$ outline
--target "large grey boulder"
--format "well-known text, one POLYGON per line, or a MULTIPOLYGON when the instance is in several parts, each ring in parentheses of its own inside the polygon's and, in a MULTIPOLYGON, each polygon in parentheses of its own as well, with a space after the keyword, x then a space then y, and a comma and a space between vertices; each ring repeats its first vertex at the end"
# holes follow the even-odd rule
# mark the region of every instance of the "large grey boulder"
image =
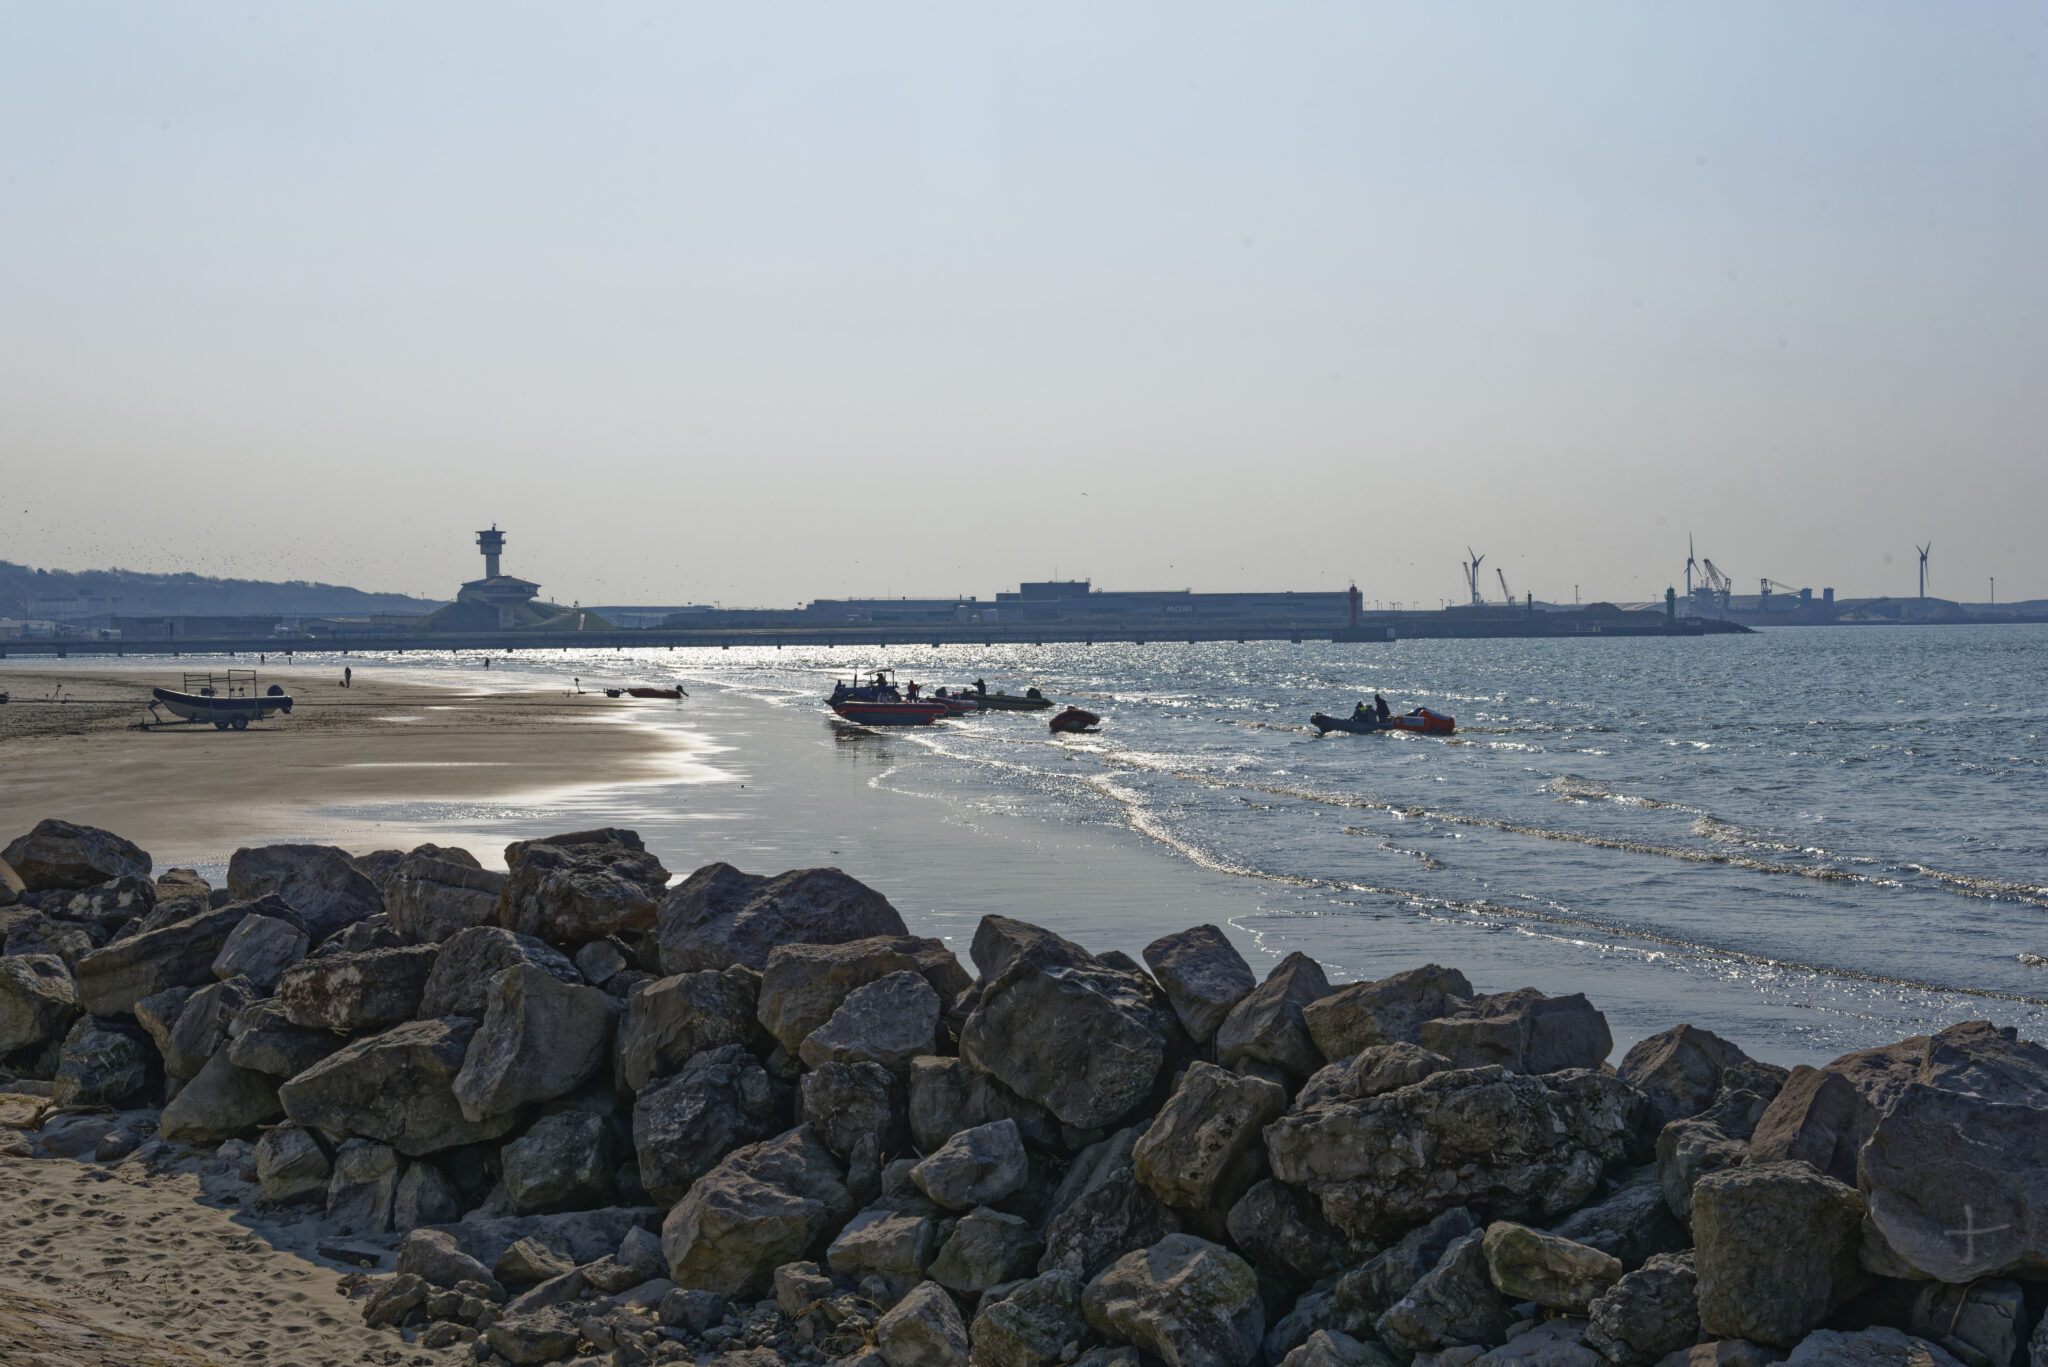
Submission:
POLYGON ((155 903, 155 886, 144 876, 127 875, 70 894, 54 893, 44 895, 41 900, 44 912, 61 919, 97 925, 111 933, 150 913, 155 903))
POLYGON ((805 1073, 801 1080, 802 1118, 816 1130, 829 1148, 857 1172, 879 1174, 882 1154, 901 1152, 909 1141, 900 1080, 884 1066, 871 1062, 852 1064, 828 1063, 805 1073))
POLYGON ((1457 1003, 1475 995, 1469 981, 1457 970, 1428 965, 1382 979, 1346 985, 1304 1007, 1303 1019, 1321 1055, 1333 1062, 1376 1046, 1398 1043, 1419 1044, 1422 1023, 1446 1015, 1457 1003))
POLYGON ((723 970, 684 973, 653 981, 629 997, 619 1027, 617 1070, 622 1087, 638 1092, 652 1080, 676 1072, 700 1052, 734 1044, 750 1047, 767 1040, 756 1019, 760 975, 742 967, 723 970))
POLYGON ((1028 1219, 979 1206, 958 1220, 928 1268, 931 1278, 950 1290, 966 1295, 976 1295, 992 1287, 1032 1276, 1043 1244, 1028 1219))
POLYGON ((957 1210, 996 1204, 1021 1189, 1029 1176, 1029 1162, 1016 1124, 1008 1119, 958 1133, 911 1169, 911 1176, 918 1189, 939 1205, 957 1210))
MULTIPOLYGON (((1660 1183, 1669 1210, 1682 1221, 1690 1221, 1692 1189, 1705 1174, 1742 1164, 1750 1151, 1750 1137, 1770 1103, 1770 1097, 1740 1088, 1724 1092, 1709 1109, 1694 1116, 1672 1121, 1658 1133, 1655 1149, 1660 1183)), ((1731 1069, 1725 1076, 1732 1079, 1742 1076, 1741 1070, 1731 1069)))
POLYGON ((683 1198, 694 1181, 712 1170, 732 1150, 779 1132, 787 1121, 787 1088, 770 1077, 744 1045, 730 1044, 694 1055, 679 1074, 656 1081, 640 1092, 633 1107, 632 1130, 642 1184, 658 1203, 668 1207, 683 1198))
POLYGON ((920 972, 907 969, 851 990, 826 1023, 805 1036, 798 1054, 813 1069, 830 1062, 848 1063, 875 1062, 900 1075, 907 1075, 912 1059, 932 1053, 942 1006, 938 996, 920 972))
POLYGON ((255 1147, 254 1159, 258 1179, 268 1200, 277 1203, 300 1201, 317 1195, 323 1197, 332 1175, 332 1160, 314 1132, 295 1125, 285 1125, 268 1130, 259 1139, 255 1147))
POLYGON ((1750 1161, 1761 1163, 1786 1160, 1805 1161, 1835 1179, 1852 1184, 1857 1181, 1857 1161, 1878 1120, 1907 1086, 1919 1080, 1920 1066, 1931 1040, 1923 1035, 1878 1048, 1852 1052, 1818 1070, 1801 1064, 1793 1069, 1757 1125, 1751 1139, 1750 1161))
POLYGON ((337 1146, 327 1191, 326 1218, 349 1233, 375 1235, 391 1232, 393 1225, 393 1208, 402 1166, 398 1153, 389 1146, 361 1139, 350 1139, 337 1146))
POLYGON ((912 951, 923 943, 944 946, 937 941, 923 942, 911 937, 879 936, 831 945, 794 944, 779 946, 771 952, 762 973, 757 1015, 762 1027, 786 1050, 794 1055, 811 1032, 823 1026, 853 990, 898 973, 921 971, 912 951))
POLYGON ((1591 1304, 1585 1342, 1615 1367, 1646 1367, 1692 1344, 1698 1336, 1697 1280, 1691 1253, 1655 1255, 1638 1270, 1628 1273, 1591 1304))
POLYGON ((1021 1098, 986 1073, 977 1071, 957 1057, 926 1056, 912 1059, 908 1079, 908 1118, 912 1138, 920 1152, 930 1152, 961 1130, 1003 1119, 1014 1119, 1026 1143, 1049 1149, 1059 1145, 1059 1123, 1041 1106, 1021 1098))
POLYGON ((1280 1118, 1264 1131, 1274 1176, 1315 1193, 1332 1225, 1356 1238, 1385 1240, 1454 1206, 1465 1205, 1503 1219, 1553 1218, 1580 1204, 1597 1189, 1605 1167, 1623 1152, 1640 1116, 1641 1095, 1617 1078, 1588 1071, 1569 1071, 1536 1078, 1491 1067, 1440 1072, 1408 1087, 1364 1100, 1327 1102, 1280 1118))
POLYGON ((72 968, 107 943, 109 937, 106 929, 95 924, 72 922, 36 912, 13 916, 5 923, 5 956, 50 955, 72 968))
POLYGON ((105 945, 78 959, 72 971, 81 1005, 95 1016, 131 1015, 136 1002, 172 987, 200 987, 214 980, 212 965, 229 935, 250 909, 230 906, 105 945))
MULTIPOLYGON (((1337 1310, 1347 1332, 1360 1333, 1371 1331, 1377 1320, 1411 1291, 1417 1282, 1440 1263, 1453 1244, 1469 1235, 1483 1232, 1470 1211, 1459 1206, 1410 1231, 1370 1259, 1341 1276, 1332 1290, 1337 1310)), ((1477 1250, 1483 1267, 1483 1245, 1477 1250)))
POLYGON ((21 888, 29 892, 83 889, 125 876, 148 877, 153 863, 149 855, 131 842, 105 830, 46 817, 27 833, 13 840, 0 853, 0 859, 15 873, 21 888))
POLYGON ((1565 1069, 1597 1069, 1612 1050, 1612 1037, 1603 1014, 1593 1008, 1582 993, 1550 998, 1532 987, 1452 1004, 1445 1016, 1422 1023, 1419 1042, 1423 1047, 1448 1058, 1458 1067, 1497 1065, 1518 1072, 1545 1074, 1565 1069))
POLYGON ((204 1146, 214 1146, 233 1137, 253 1133, 257 1126, 282 1118, 283 1110, 278 1100, 276 1078, 235 1066, 225 1053, 216 1053, 164 1108, 159 1118, 159 1134, 166 1140, 204 1146))
MULTIPOLYGON (((1957 1359, 1941 1347, 1886 1325, 1858 1331, 1816 1330, 1801 1342, 1784 1361, 1788 1367, 1964 1367, 1957 1359)), ((1749 1362, 1738 1367, 1752 1367, 1749 1362)))
POLYGON ((969 1332, 950 1296, 935 1282, 925 1282, 914 1288, 874 1324, 878 1350, 887 1367, 966 1367, 969 1353, 969 1332))
POLYGON ((154 994, 135 1003, 133 1013, 135 1020, 148 1034, 161 1055, 173 1050, 172 1036, 185 1006, 192 996, 193 989, 189 987, 176 987, 154 994))
POLYGON ((1583 1315, 1593 1301, 1621 1278, 1623 1270, 1618 1260, 1600 1250, 1511 1222, 1499 1221, 1486 1228, 1481 1245, 1494 1287, 1513 1301, 1532 1301, 1548 1309, 1583 1315))
POLYGON ((658 914, 658 936, 662 970, 669 974, 722 969, 737 963, 761 971, 775 947, 792 944, 835 944, 881 936, 904 936, 907 932, 900 916, 881 894, 834 868, 797 869, 772 877, 750 875, 721 862, 698 869, 661 898, 658 914))
POLYGON ((1704 1176, 1692 1191, 1698 1302, 1702 1331, 1712 1338, 1736 1337, 1785 1348, 1794 1346, 1860 1289, 1866 1280, 1858 1264, 1859 1229, 1865 1204, 1856 1191, 1800 1162, 1779 1162, 1730 1169, 1704 1176))
MULTIPOLYGON (((229 1024, 226 1057, 235 1065, 280 1079, 293 1077, 333 1054, 349 1041, 332 1031, 293 1026, 286 1018, 282 1004, 271 998, 245 1005, 229 1024)), ((147 1002, 137 1004, 138 1019, 142 1018, 147 1002)))
POLYGON ((1148 979, 1101 962, 1080 947, 1053 934, 1007 918, 985 917, 976 937, 974 957, 984 972, 982 995, 960 1033, 960 1057, 972 1067, 992 1075, 1014 1093, 1042 1105, 1065 1124, 1084 1129, 1107 1126, 1130 1113, 1153 1092, 1171 1044, 1184 1037, 1169 1006, 1148 979), (1002 964, 992 975, 985 959, 1002 964), (993 958, 984 944, 1002 950, 993 958))
POLYGON ((412 944, 439 943, 466 929, 495 923, 497 903, 507 883, 506 875, 454 860, 417 851, 402 858, 381 886, 385 907, 393 929, 412 944))
POLYGON ((1099 1332, 1150 1351, 1172 1367, 1247 1367, 1255 1361, 1264 1333, 1264 1312, 1257 1277, 1250 1265, 1229 1250, 1189 1234, 1170 1234, 1150 1247, 1124 1255, 1086 1286, 1081 1301, 1088 1324, 1099 1332))
POLYGON ((2028 1315, 2025 1290, 2020 1283, 2007 1279, 1991 1279, 1964 1285, 1924 1282, 1918 1289, 1907 1326, 1915 1336, 1934 1342, 1971 1367, 2010 1367, 2027 1341, 2028 1315))
POLYGON ((1881 1112, 1860 1155, 1858 1181, 1869 1210, 1863 1261, 1873 1272, 1960 1284, 1995 1276, 2034 1275, 2048 1266, 2048 1181, 2039 1159, 2048 1144, 2048 1049, 1981 1021, 1947 1028, 1926 1041, 1914 1079, 1895 1093, 1881 1112))
POLYGON ((1591 1203, 1551 1227, 1552 1234, 1599 1249, 1617 1258, 1626 1270, 1632 1271, 1657 1254, 1677 1252, 1691 1246, 1689 1232, 1666 1204, 1656 1165, 1646 1165, 1626 1172, 1603 1198, 1591 1203))
POLYGON ((471 1041, 453 1089, 467 1119, 479 1122, 527 1104, 563 1095, 597 1074, 608 1060, 616 1005, 601 989, 567 983, 528 963, 494 973, 489 985, 485 1018, 471 1041))
POLYGON ((541 1117, 519 1138, 503 1146, 503 1182, 518 1214, 538 1214, 608 1205, 616 1163, 611 1146, 609 1127, 602 1116, 571 1110, 541 1117))
POLYGON ((529 964, 568 984, 582 984, 583 977, 569 958, 539 939, 494 926, 477 926, 458 931, 444 941, 422 993, 417 1016, 424 1020, 456 1015, 481 1019, 486 1011, 489 984, 496 973, 510 967, 529 964))
POLYGON ((1228 1068, 1245 1059, 1269 1065, 1300 1079, 1316 1071, 1324 1061, 1304 1021, 1303 1008, 1329 995, 1332 989, 1318 964, 1302 952, 1289 953, 1260 986, 1240 1001, 1220 1025, 1215 1036, 1218 1062, 1228 1068))
POLYGON ((439 951, 430 945, 315 956, 292 966, 279 977, 276 994, 290 1023, 303 1027, 351 1032, 381 1028, 414 1018, 439 951))
POLYGON ((781 1136, 736 1150, 698 1181, 666 1217, 661 1234, 672 1280, 681 1288, 718 1291, 729 1296, 761 1296, 771 1285, 775 1267, 803 1259, 853 1214, 853 1202, 833 1155, 808 1127, 800 1127, 781 1136))
POLYGON ((1644 1039, 1629 1048, 1617 1069, 1619 1075, 1647 1096, 1646 1123, 1656 1130, 1674 1120, 1690 1118, 1708 1109, 1720 1093, 1723 1073, 1731 1067, 1754 1063, 1740 1048, 1709 1031, 1685 1023, 1644 1039))
POLYGON ((1326 1100, 1357 1099, 1380 1095, 1453 1068, 1451 1060, 1419 1046, 1403 1042, 1369 1047, 1350 1057, 1328 1064, 1316 1071, 1296 1093, 1291 1108, 1303 1111, 1326 1100))
POLYGON ((1190 1039, 1199 1044, 1210 1040, 1233 1008, 1258 986, 1258 981, 1240 953, 1216 925, 1206 924, 1159 938, 1144 948, 1143 959, 1167 996, 1190 1039))
POLYGON ((60 958, 49 954, 0 957, 0 1056, 27 1049, 41 1048, 63 1037, 81 1011, 71 974, 60 958))
POLYGON ((63 1039, 50 1095, 60 1105, 117 1105, 137 1096, 156 1080, 156 1055, 142 1029, 132 1023, 86 1015, 77 1018, 63 1039))
POLYGON ((939 1223, 929 1215, 874 1206, 855 1215, 840 1231, 825 1251, 825 1263, 835 1274, 860 1284, 878 1278, 888 1289, 888 1299, 901 1296, 923 1279, 936 1251, 939 1223))
POLYGON ((1049 1202, 1041 1273, 1064 1268, 1083 1279, 1092 1278, 1112 1261, 1131 1250, 1148 1246, 1181 1227, 1178 1216, 1137 1180, 1132 1157, 1138 1135, 1136 1128, 1126 1128, 1078 1153, 1049 1202))
POLYGON ((1007 1297, 982 1305, 970 1327, 975 1360, 990 1367, 1050 1367, 1067 1359, 1066 1347, 1084 1339, 1090 1327, 1081 1309, 1082 1281, 1075 1272, 1064 1269, 1049 1271, 1013 1289, 1007 1297))
POLYGON ((400 1178, 394 1195, 393 1217, 394 1229, 407 1230, 450 1222, 460 1218, 463 1203, 459 1189, 437 1164, 423 1159, 409 1163, 400 1178))
POLYGON ((1132 1154, 1136 1177, 1168 1205, 1191 1210, 1231 1206, 1258 1175, 1256 1155, 1264 1126, 1286 1111, 1287 1097, 1284 1088, 1263 1078, 1237 1075, 1211 1063, 1191 1063, 1177 1088, 1136 1143, 1132 1154))
POLYGON ((305 957, 311 944, 305 929, 284 919, 251 911, 229 934, 210 968, 215 977, 224 981, 236 977, 245 977, 259 992, 268 993, 276 987, 283 973, 305 957))
POLYGON ((656 904, 671 875, 630 830, 601 829, 508 844, 505 854, 508 871, 496 912, 499 925, 556 944, 575 944, 624 932, 651 929, 656 925, 656 904))
POLYGON ((478 1260, 463 1252, 453 1235, 444 1230, 416 1228, 409 1232, 400 1249, 397 1264, 397 1272, 413 1274, 432 1285, 452 1289, 462 1282, 471 1281, 490 1287, 493 1282, 492 1272, 478 1260))
POLYGON ((1380 1338, 1399 1354, 1410 1355, 1448 1347, 1501 1343, 1514 1316, 1508 1301, 1493 1287, 1483 1249, 1484 1231, 1474 1231, 1454 1241, 1434 1267, 1417 1279, 1405 1295, 1381 1315, 1375 1325, 1380 1338))
POLYGON ((383 910, 382 898, 374 883, 356 866, 345 851, 329 846, 289 844, 239 849, 231 856, 227 874, 227 889, 236 902, 249 902, 274 894, 300 916, 315 944, 347 926, 383 910))
POLYGON ((518 1113, 494 1114, 474 1122, 466 1117, 452 1087, 478 1027, 475 1021, 454 1017, 409 1023, 354 1041, 280 1086, 279 1098, 292 1121, 341 1137, 363 1137, 389 1144, 408 1156, 423 1156, 448 1148, 500 1138, 518 1124, 518 1113))
POLYGON ((1306 1192, 1268 1177, 1251 1185, 1229 1209, 1225 1226, 1233 1244, 1266 1274, 1304 1287, 1364 1262, 1370 1246, 1350 1239, 1324 1219, 1318 1201, 1306 1192))
POLYGON ((192 1079, 229 1041, 232 1025, 240 1012, 258 1001, 257 991, 244 979, 211 983, 189 994, 166 1038, 159 1041, 166 1072, 179 1079, 192 1079))

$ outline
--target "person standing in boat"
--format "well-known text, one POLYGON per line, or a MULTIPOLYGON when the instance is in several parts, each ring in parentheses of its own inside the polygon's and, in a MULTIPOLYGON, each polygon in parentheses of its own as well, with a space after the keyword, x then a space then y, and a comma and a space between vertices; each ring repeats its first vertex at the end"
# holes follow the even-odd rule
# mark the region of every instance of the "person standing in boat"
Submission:
POLYGON ((908 683, 907 687, 908 701, 917 701, 921 686, 914 680, 908 683))
POLYGON ((1382 724, 1389 720, 1391 712, 1390 707, 1385 698, 1376 691, 1375 695, 1376 713, 1382 724))

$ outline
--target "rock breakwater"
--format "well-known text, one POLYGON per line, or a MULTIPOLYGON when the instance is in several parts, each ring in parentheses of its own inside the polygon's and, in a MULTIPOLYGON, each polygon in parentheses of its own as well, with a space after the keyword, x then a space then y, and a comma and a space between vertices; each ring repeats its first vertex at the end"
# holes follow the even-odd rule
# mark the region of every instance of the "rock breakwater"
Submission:
POLYGON ((780 1362, 857 1367, 1401 1367, 1683 1367, 1776 1362, 2048 1367, 2048 1048, 1979 1021, 1788 1073, 1689 1023, 1638 1043, 1613 1067, 1607 1022, 1583 996, 1477 992, 1457 970, 1435 965, 1335 987, 1301 954, 1259 978, 1215 926, 1165 936, 1134 961, 1005 917, 984 918, 964 965, 939 941, 913 936, 884 895, 831 868, 755 877, 720 863, 676 880, 630 830, 603 828, 513 843, 502 876, 452 848, 350 854, 307 844, 238 851, 219 890, 104 831, 47 820, 0 851, 0 1147, 13 1157, 138 1163, 196 1147, 244 1172, 246 1202, 307 1210, 387 1275, 351 1277, 365 1323, 474 1362, 780 1362))

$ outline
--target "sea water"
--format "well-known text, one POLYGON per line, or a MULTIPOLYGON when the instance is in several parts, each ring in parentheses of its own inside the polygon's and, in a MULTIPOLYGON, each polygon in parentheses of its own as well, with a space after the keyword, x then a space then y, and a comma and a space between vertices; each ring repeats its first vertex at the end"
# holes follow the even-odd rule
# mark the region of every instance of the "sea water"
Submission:
MULTIPOLYGON (((733 862, 857 862, 892 897, 902 885, 963 946, 974 914, 1003 907, 972 884, 977 844, 1029 834, 1022 888, 1036 859, 1053 904, 1019 909, 1099 948, 1129 948, 1198 919, 1225 923, 1259 964, 1301 949, 1342 980, 1435 961, 1464 969, 1480 990, 1586 991, 1624 1041, 1688 1018, 1779 1062, 1811 1061, 1969 1018, 2048 1028, 2048 627, 1780 628, 1749 635, 1668 639, 567 652, 501 657, 493 680, 684 681, 694 696, 674 712, 737 776, 730 793, 638 804, 633 816, 733 862), (992 714, 883 735, 839 724, 821 705, 832 680, 879 664, 933 688, 985 677, 991 690, 1036 687, 1102 715, 1100 734, 1053 737, 1040 714, 992 714), (1454 736, 1315 734, 1311 712, 1346 713, 1377 690, 1400 712, 1421 705, 1457 718, 1454 736), (735 785, 773 750, 781 802, 747 805, 735 785), (1070 856, 1095 882, 1053 878, 1070 856)), ((412 655, 390 664, 446 668, 450 662, 412 655)))

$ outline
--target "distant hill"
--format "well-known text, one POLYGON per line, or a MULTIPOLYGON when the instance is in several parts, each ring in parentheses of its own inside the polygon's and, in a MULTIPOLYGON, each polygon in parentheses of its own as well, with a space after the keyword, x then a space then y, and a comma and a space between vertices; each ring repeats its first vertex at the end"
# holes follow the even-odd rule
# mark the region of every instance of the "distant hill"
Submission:
POLYGON ((366 616, 372 613, 429 613, 444 602, 400 594, 367 592, 350 587, 303 581, 277 582, 206 577, 189 573, 155 574, 118 569, 73 572, 40 570, 0 560, 0 617, 158 616, 180 614, 285 614, 335 616, 366 616))

